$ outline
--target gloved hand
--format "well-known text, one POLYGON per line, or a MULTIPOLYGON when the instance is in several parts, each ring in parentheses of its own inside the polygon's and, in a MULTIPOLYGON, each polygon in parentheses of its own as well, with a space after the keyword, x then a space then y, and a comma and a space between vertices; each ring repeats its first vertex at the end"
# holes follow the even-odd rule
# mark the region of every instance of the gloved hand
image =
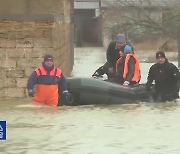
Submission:
POLYGON ((97 72, 96 72, 91 76, 96 79, 99 77, 103 78, 101 77, 104 77, 97 72))
POLYGON ((28 95, 31 97, 35 96, 34 95, 34 90, 33 89, 29 89, 28 91, 28 95))
POLYGON ((96 72, 92 75, 92 77, 97 79, 100 75, 98 74, 100 73, 96 72))
POLYGON ((68 104, 72 104, 73 102, 73 97, 68 91, 64 91, 63 94, 63 95, 65 99, 68 104))
POLYGON ((123 85, 126 86, 130 85, 129 84, 129 81, 124 81, 123 85))

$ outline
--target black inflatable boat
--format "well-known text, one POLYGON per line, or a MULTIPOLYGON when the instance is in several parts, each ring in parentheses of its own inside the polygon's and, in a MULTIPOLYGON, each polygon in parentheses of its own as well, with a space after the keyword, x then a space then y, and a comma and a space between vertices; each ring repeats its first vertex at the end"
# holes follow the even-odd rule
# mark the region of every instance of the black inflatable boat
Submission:
POLYGON ((80 105, 99 104, 118 104, 131 103, 135 103, 143 101, 149 101, 148 93, 147 92, 144 84, 137 85, 132 87, 128 86, 123 86, 119 84, 112 83, 97 79, 91 78, 68 78, 67 80, 68 84, 68 88, 69 92, 73 95, 73 100, 72 105, 80 105))

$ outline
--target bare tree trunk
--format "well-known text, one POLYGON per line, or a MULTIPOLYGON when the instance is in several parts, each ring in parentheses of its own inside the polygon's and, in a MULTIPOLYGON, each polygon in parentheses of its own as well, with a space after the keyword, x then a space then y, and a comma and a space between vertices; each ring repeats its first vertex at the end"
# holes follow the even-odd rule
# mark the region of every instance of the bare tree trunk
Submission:
POLYGON ((177 39, 178 53, 178 68, 180 68, 180 26, 177 34, 179 35, 177 35, 177 39))

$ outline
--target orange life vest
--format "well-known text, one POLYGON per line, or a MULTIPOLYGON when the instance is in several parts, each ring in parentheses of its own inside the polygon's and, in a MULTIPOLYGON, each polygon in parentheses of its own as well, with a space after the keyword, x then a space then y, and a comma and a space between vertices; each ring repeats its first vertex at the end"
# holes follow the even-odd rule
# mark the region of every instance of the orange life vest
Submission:
POLYGON ((44 69, 44 67, 40 67, 40 68, 35 69, 36 74, 38 78, 38 80, 35 89, 35 94, 33 100, 34 103, 39 103, 48 105, 53 106, 57 106, 58 102, 59 95, 58 92, 58 82, 61 76, 62 71, 58 68, 56 68, 54 67, 48 74, 47 70, 44 69))
MULTIPOLYGON (((135 60, 134 73, 133 77, 131 81, 134 82, 139 82, 140 80, 140 74, 139 61, 135 55, 133 54, 127 54, 126 58, 125 59, 124 65, 123 78, 125 80, 127 76, 128 72, 128 64, 130 57, 133 57, 135 60)), ((116 65, 116 73, 118 70, 118 65, 120 62, 122 58, 121 57, 117 60, 116 65)))

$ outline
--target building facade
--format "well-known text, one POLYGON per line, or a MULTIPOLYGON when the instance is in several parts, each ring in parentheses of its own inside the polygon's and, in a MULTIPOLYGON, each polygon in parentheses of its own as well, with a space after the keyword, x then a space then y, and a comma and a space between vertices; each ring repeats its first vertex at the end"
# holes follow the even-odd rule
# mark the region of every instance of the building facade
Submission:
POLYGON ((35 68, 41 66, 43 60, 44 54, 52 54, 54 57, 55 65, 63 70, 64 76, 69 76, 71 72, 73 63, 73 43, 71 13, 72 8, 73 4, 71 0, 33 0, 29 1, 25 0, 0 0, 1 5, 0 6, 0 68, 0 98, 27 97, 26 87, 28 78, 35 68))

